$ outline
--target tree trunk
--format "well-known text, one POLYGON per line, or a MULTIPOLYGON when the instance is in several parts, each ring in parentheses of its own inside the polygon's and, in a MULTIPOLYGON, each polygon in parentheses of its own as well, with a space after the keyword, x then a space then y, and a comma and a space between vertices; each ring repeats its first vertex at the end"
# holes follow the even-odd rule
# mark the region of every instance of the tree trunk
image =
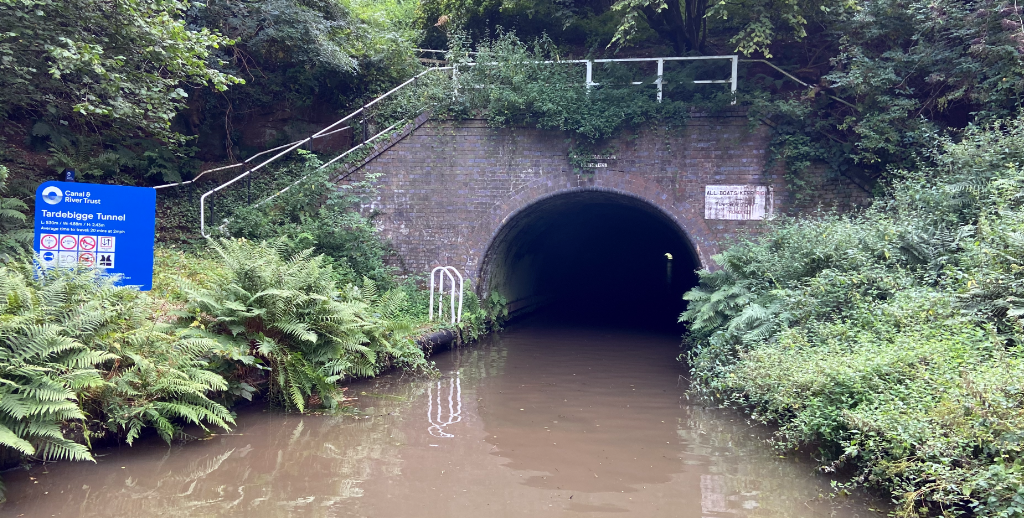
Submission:
POLYGON ((650 27, 661 37, 671 43, 676 54, 682 55, 692 51, 702 52, 704 47, 706 38, 706 22, 707 0, 668 0, 667 8, 659 11, 652 6, 645 7, 643 11, 650 27))

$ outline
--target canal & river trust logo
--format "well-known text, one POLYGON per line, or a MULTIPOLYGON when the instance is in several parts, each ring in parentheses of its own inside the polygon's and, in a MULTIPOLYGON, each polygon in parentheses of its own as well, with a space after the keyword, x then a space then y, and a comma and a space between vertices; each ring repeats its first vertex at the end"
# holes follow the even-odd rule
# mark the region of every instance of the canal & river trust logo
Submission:
POLYGON ((58 203, 62 200, 63 196, 62 190, 54 186, 50 186, 45 189, 42 194, 42 200, 48 204, 53 205, 58 203))

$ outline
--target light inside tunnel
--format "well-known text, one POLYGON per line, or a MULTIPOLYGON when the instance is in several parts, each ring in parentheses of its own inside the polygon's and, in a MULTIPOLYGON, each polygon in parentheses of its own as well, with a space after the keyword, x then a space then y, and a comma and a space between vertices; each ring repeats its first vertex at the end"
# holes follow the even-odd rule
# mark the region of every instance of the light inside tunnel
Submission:
POLYGON ((580 191, 546 198, 524 209, 509 220, 497 233, 485 257, 484 267, 485 289, 498 291, 509 300, 511 312, 520 314, 532 312, 556 313, 560 316, 672 325, 685 306, 681 295, 696 283, 697 258, 683 231, 660 210, 641 200, 625 195, 600 191, 580 191))

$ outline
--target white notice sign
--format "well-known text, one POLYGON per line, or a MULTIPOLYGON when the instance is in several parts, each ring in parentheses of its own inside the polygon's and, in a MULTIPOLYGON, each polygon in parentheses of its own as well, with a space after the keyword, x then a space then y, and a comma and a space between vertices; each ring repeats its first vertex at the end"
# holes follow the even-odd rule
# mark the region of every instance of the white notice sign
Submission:
POLYGON ((749 185, 707 185, 705 192, 705 219, 712 220, 761 220, 772 217, 773 212, 773 190, 771 186, 749 185))

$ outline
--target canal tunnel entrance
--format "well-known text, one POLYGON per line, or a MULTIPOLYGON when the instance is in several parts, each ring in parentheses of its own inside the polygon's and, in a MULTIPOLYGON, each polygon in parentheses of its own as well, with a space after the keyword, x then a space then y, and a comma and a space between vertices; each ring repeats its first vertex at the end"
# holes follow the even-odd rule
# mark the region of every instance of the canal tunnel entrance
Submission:
POLYGON ((485 257, 483 271, 486 289, 496 290, 506 297, 514 316, 540 313, 554 318, 675 328, 679 313, 686 307, 681 295, 698 281, 694 271, 699 268, 699 261, 683 230, 659 209, 644 201, 626 195, 601 191, 579 191, 548 197, 524 209, 510 219, 495 236, 485 257))

